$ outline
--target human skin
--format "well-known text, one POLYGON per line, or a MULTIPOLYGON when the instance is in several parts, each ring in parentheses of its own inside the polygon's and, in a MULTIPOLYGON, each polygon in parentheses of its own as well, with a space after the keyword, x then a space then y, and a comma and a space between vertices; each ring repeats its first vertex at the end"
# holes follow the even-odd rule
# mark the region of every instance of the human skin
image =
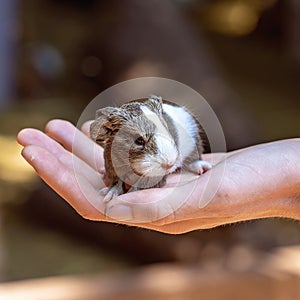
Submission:
POLYGON ((18 142, 23 146, 22 155, 44 181, 76 210, 83 217, 90 220, 110 222, 132 225, 172 234, 178 234, 200 229, 205 229, 231 223, 253 219, 278 217, 300 219, 300 138, 282 140, 253 146, 224 154, 204 154, 203 159, 213 162, 213 169, 200 176, 184 174, 188 180, 174 188, 174 183, 180 175, 171 175, 166 187, 138 191, 122 195, 107 204, 103 204, 103 195, 98 191, 106 186, 102 180, 104 172, 102 148, 94 143, 88 136, 88 123, 83 128, 83 133, 67 121, 57 119, 49 122, 46 126, 44 132, 31 128, 27 128, 20 131, 17 138, 18 142), (212 183, 216 191, 210 194, 210 199, 205 199, 207 190, 212 183), (215 173, 218 178, 218 183, 211 181, 215 173), (76 147, 72 144, 76 134, 76 147), (99 207, 95 209, 95 203, 99 203, 99 207), (74 169, 74 162, 79 168, 74 169))

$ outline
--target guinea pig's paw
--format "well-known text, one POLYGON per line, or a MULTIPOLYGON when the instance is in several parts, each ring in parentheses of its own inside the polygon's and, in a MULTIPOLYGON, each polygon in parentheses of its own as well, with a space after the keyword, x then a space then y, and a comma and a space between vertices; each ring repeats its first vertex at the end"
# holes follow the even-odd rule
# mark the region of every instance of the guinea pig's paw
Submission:
POLYGON ((101 189, 100 188, 99 194, 102 196, 106 196, 110 188, 109 187, 105 187, 101 189))
POLYGON ((209 170, 212 168, 212 164, 206 161, 201 160, 197 160, 191 163, 190 162, 189 169, 190 171, 199 175, 200 175, 209 170))
POLYGON ((121 191, 117 184, 114 186, 110 187, 106 187, 100 190, 100 194, 104 196, 103 201, 104 203, 108 203, 110 201, 114 198, 122 194, 122 189, 121 191))

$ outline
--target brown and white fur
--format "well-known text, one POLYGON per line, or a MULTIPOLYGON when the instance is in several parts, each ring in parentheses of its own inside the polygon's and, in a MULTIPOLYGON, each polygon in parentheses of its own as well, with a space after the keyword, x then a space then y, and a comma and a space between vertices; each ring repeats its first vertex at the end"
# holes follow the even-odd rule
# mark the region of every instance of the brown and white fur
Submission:
POLYGON ((104 146, 104 155, 106 175, 112 185, 104 190, 106 194, 104 200, 108 201, 124 192, 154 187, 160 187, 164 185, 167 175, 181 169, 187 170, 200 175, 212 167, 209 163, 200 159, 203 151, 203 142, 201 136, 201 127, 195 118, 186 108, 164 100, 160 97, 152 95, 148 98, 132 101, 119 107, 108 107, 97 110, 95 121, 91 124, 90 133, 92 139, 104 146))

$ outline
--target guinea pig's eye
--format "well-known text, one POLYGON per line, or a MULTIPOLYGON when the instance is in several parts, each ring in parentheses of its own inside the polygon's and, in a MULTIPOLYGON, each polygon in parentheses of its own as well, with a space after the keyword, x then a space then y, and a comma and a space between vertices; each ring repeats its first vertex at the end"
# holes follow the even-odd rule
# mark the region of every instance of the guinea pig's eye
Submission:
POLYGON ((146 141, 145 140, 141 135, 140 137, 139 137, 135 140, 135 144, 139 146, 145 146, 146 141))

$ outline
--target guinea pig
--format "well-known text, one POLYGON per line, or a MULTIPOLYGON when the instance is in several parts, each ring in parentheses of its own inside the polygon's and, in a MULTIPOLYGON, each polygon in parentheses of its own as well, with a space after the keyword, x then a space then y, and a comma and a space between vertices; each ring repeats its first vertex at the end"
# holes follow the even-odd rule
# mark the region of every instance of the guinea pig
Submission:
POLYGON ((104 201, 106 202, 119 195, 128 192, 143 189, 163 186, 166 181, 166 176, 181 169, 193 172, 200 175, 211 168, 211 164, 201 159, 203 148, 203 131, 196 118, 184 107, 168 101, 163 100, 158 96, 152 95, 147 98, 140 99, 129 102, 119 107, 107 107, 97 110, 95 119, 90 128, 90 135, 93 140, 104 147, 104 157, 106 176, 111 184, 110 187, 104 189, 105 196, 104 201))

